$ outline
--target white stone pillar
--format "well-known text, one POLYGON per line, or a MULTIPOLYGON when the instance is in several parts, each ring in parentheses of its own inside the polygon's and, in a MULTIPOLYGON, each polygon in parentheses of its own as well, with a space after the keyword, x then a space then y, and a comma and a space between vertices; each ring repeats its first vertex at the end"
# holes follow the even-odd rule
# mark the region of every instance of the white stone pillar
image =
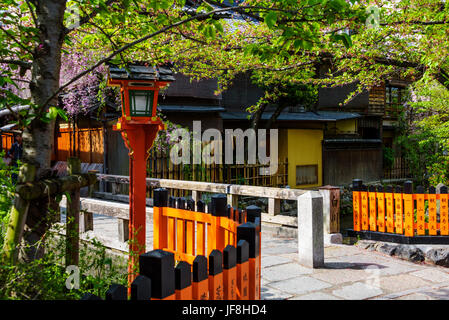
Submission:
POLYGON ((316 268, 324 266, 324 247, 323 224, 323 198, 319 191, 310 191, 298 197, 298 248, 299 262, 306 267, 316 268))

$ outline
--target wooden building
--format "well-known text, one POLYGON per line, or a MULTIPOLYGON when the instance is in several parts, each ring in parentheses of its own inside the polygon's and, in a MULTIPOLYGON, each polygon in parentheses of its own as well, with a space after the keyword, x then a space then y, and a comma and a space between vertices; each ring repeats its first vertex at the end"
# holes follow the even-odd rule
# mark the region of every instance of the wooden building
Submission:
MULTIPOLYGON (((368 182, 383 178, 382 153, 383 146, 392 147, 394 136, 394 124, 397 119, 397 111, 402 101, 405 83, 387 81, 384 85, 359 95, 344 107, 338 106, 354 88, 350 85, 336 88, 320 89, 316 111, 306 111, 297 106, 291 106, 280 114, 272 127, 279 130, 279 164, 276 176, 270 177, 260 175, 261 165, 240 165, 176 166, 170 163, 168 155, 159 153, 154 150, 148 164, 149 174, 154 177, 256 185, 287 186, 294 188, 315 188, 326 184, 337 185, 349 184, 356 177, 368 182)), ((245 130, 251 126, 246 108, 256 103, 263 93, 261 89, 252 84, 248 75, 239 75, 230 88, 219 95, 213 94, 217 87, 217 81, 213 79, 191 82, 189 78, 178 74, 175 81, 160 95, 158 108, 166 118, 175 123, 191 129, 193 121, 201 121, 202 130, 215 128, 221 131, 238 128, 245 130)), ((120 106, 108 105, 107 109, 100 112, 95 106, 85 115, 79 117, 76 123, 58 123, 53 161, 65 161, 69 155, 75 155, 81 158, 82 162, 98 164, 100 171, 110 174, 128 175, 128 152, 119 133, 112 130, 112 126, 119 115, 120 106)), ((264 128, 264 123, 270 119, 273 109, 268 108, 262 116, 260 128, 264 128)))

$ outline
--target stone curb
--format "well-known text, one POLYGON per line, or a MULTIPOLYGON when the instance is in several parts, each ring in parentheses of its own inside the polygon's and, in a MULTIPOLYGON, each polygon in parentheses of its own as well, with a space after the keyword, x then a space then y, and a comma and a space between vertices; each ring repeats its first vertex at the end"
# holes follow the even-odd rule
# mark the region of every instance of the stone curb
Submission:
POLYGON ((369 251, 375 251, 404 260, 416 263, 424 263, 446 267, 449 267, 449 245, 444 247, 440 246, 433 248, 428 245, 410 245, 368 240, 359 240, 356 244, 356 246, 369 251))

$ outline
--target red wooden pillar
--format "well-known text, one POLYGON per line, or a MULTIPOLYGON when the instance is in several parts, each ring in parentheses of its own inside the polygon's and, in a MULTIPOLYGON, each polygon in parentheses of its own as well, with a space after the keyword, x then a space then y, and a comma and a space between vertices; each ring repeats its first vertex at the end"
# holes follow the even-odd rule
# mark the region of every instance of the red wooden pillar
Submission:
POLYGON ((191 268, 190 264, 184 261, 180 261, 177 265, 175 269, 175 290, 176 300, 192 300, 192 293, 191 268))
POLYGON ((238 286, 237 299, 240 300, 249 300, 249 261, 248 263, 249 257, 249 246, 248 242, 244 240, 239 240, 237 247, 237 288, 238 286))
POLYGON ((121 131, 122 137, 129 152, 130 161, 129 166, 130 183, 129 186, 129 238, 129 249, 128 278, 128 294, 130 294, 130 286, 137 275, 137 270, 139 255, 145 252, 146 233, 146 164, 150 150, 159 130, 161 129, 161 124, 157 123, 136 123, 119 121, 113 129, 121 131))
POLYGON ((150 300, 151 298, 151 279, 143 275, 138 275, 131 285, 131 300, 150 300))
MULTIPOLYGON (((259 271, 260 273, 261 259, 261 211, 262 211, 260 207, 252 205, 247 207, 246 210, 247 217, 247 221, 254 223, 256 227, 256 231, 258 234, 258 266, 259 266, 258 273, 259 271)), ((255 298, 260 300, 260 296, 261 292, 260 293, 261 283, 261 278, 260 274, 259 272, 258 278, 258 286, 255 287, 259 288, 258 291, 259 296, 255 298)))
POLYGON ((224 294, 224 300, 236 300, 237 298, 236 292, 237 286, 237 270, 236 265, 237 255, 236 248, 231 245, 227 245, 223 252, 223 272, 224 294))
POLYGON ((202 255, 197 255, 193 262, 193 281, 192 286, 193 290, 193 294, 192 296, 193 300, 209 300, 209 284, 207 266, 207 258, 202 255))
POLYGON ((213 235, 212 238, 212 248, 208 248, 209 253, 214 249, 218 249, 221 253, 225 247, 225 230, 221 227, 220 223, 222 218, 227 217, 227 199, 226 195, 222 194, 218 194, 211 197, 211 214, 214 218, 215 223, 212 228, 213 235))
POLYGON ((154 190, 153 205, 153 249, 160 249, 167 248, 167 242, 168 238, 167 235, 168 223, 167 216, 163 214, 167 210, 168 204, 168 190, 163 188, 159 188, 154 190))
POLYGON ((248 222, 237 227, 237 233, 238 241, 243 240, 247 241, 249 245, 249 300, 255 300, 260 299, 260 271, 259 248, 259 240, 260 234, 257 230, 257 226, 253 222, 248 222))
POLYGON ((360 193, 362 185, 362 180, 358 179, 354 179, 352 185, 353 183, 353 222, 354 230, 357 231, 361 231, 361 200, 360 193))
POLYGON ((222 257, 222 253, 214 248, 209 256, 209 300, 223 300, 223 272, 222 257))

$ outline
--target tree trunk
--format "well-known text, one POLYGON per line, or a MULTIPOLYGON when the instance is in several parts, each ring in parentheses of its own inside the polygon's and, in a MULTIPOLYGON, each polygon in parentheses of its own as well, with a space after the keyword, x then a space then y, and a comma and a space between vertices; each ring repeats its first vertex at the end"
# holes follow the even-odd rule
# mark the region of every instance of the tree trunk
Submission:
MULTIPOLYGON (((61 60, 61 49, 64 37, 64 13, 66 6, 66 0, 41 0, 36 2, 36 14, 38 26, 40 33, 40 44, 34 49, 34 58, 32 66, 32 76, 30 87, 32 102, 39 106, 44 104, 56 91, 59 87, 61 60)), ((54 142, 54 120, 47 124, 36 118, 23 132, 23 138, 24 162, 35 165, 37 169, 36 179, 39 179, 50 175, 51 156, 54 142)), ((46 221, 48 217, 48 199, 36 202, 29 211, 26 222, 24 238, 26 244, 35 249, 48 228, 46 221)), ((31 249, 32 257, 25 252, 24 260, 39 258, 44 252, 31 249)), ((58 105, 56 97, 42 110, 46 113, 49 107, 58 105)), ((38 119, 40 114, 36 114, 38 119)))
POLYGON ((287 104, 282 101, 282 98, 279 102, 277 107, 270 118, 267 122, 265 126, 266 129, 270 129, 272 126, 276 121, 280 114, 287 106, 287 104))
POLYGON ((253 115, 253 116, 251 119, 251 128, 255 130, 257 132, 261 119, 263 113, 267 105, 268 104, 264 103, 259 108, 253 115))

